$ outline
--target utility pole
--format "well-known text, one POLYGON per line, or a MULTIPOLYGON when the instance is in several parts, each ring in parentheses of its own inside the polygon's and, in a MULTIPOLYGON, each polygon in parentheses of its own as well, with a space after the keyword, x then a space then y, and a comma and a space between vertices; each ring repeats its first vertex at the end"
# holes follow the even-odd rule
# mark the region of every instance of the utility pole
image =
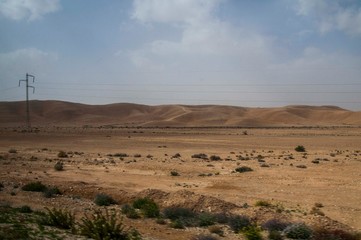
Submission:
POLYGON ((30 121, 30 117, 29 102, 29 98, 28 89, 31 88, 33 89, 33 95, 35 92, 35 87, 29 85, 29 78, 33 78, 32 79, 34 83, 35 78, 36 77, 27 73, 26 74, 26 79, 24 80, 19 80, 19 88, 20 86, 22 81, 26 83, 26 117, 28 130, 30 130, 31 126, 30 121))

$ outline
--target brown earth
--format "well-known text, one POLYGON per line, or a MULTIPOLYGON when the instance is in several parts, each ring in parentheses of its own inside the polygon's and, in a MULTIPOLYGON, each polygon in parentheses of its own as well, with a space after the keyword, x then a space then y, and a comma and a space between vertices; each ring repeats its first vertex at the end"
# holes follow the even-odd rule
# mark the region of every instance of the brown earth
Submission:
MULTIPOLYGON (((41 210, 46 206, 71 209, 79 216, 96 207, 93 201, 95 195, 102 192, 111 195, 119 204, 128 203, 137 198, 146 196, 155 200, 162 208, 172 206, 186 207, 197 211, 218 212, 249 215, 258 224, 275 217, 291 221, 302 221, 314 226, 353 231, 361 231, 361 174, 359 170, 361 165, 361 112, 354 112, 331 106, 290 106, 279 108, 249 108, 205 105, 201 106, 172 105, 152 106, 129 104, 114 104, 97 106, 55 101, 30 101, 32 132, 17 126, 25 125, 25 102, 0 102, 0 181, 5 187, 0 193, 0 204, 19 206, 26 204, 41 210), (40 181, 60 188, 64 195, 48 199, 39 194, 21 191, 21 186, 32 181, 40 181), (65 171, 54 171, 54 164, 59 161, 64 162, 65 171), (235 169, 241 166, 252 167, 252 172, 236 173, 235 169), (258 207, 254 204, 261 199, 271 203, 272 207, 258 207), (298 144, 307 148, 307 153, 300 153, 293 150, 298 144), (208 154, 208 159, 191 158, 196 153, 208 154), (69 157, 60 159, 57 155, 60 150, 68 152, 69 157), (312 212, 315 203, 322 203, 322 208, 312 212), (210 160, 211 155, 221 156, 221 160, 214 161, 210 160), (115 153, 127 153, 129 157, 119 158, 115 153), (179 172, 180 176, 171 176, 171 171, 179 172), (9 149, 15 149, 17 153, 10 153, 9 149), (181 157, 173 157, 178 152, 181 157)), ((206 228, 191 228, 180 230, 157 224, 151 219, 136 220, 124 219, 126 225, 135 227, 148 239, 188 239, 199 233, 210 234, 206 228)), ((226 239, 241 239, 234 233, 224 225, 226 239)))
MULTIPOLYGON (((119 204, 128 203, 139 197, 147 196, 152 198, 163 207, 172 206, 184 206, 198 211, 227 212, 251 216, 259 224, 273 217, 278 217, 292 221, 303 221, 313 226, 361 231, 361 146, 361 128, 355 126, 341 127, 239 128, 193 128, 91 127, 62 127, 43 126, 30 133, 20 128, 4 127, 0 129, 0 181, 4 186, 4 190, 0 192, 0 203, 7 203, 13 206, 29 205, 36 209, 42 209, 46 206, 65 207, 79 214, 96 207, 92 201, 96 194, 103 192, 113 196, 119 204), (21 186, 32 181, 40 181, 46 184, 59 187, 64 194, 53 198, 44 198, 41 194, 21 191, 21 186), (221 156, 222 160, 198 159, 191 157, 198 153, 221 156), (325 216, 310 213, 316 203, 322 203, 323 207, 319 209, 325 216), (254 204, 261 199, 272 203, 273 207, 258 207, 254 204), (252 167, 252 172, 238 173, 233 170, 240 166, 252 167), (54 164, 58 161, 64 162, 64 171, 54 171, 54 164), (293 150, 298 144, 306 147, 307 153, 300 153, 293 150), (60 158, 56 155, 61 150, 68 152, 69 158, 60 158), (126 153, 130 156, 120 159, 115 153, 126 153), (170 171, 177 171, 181 176, 171 176, 170 171), (17 153, 9 153, 9 149, 16 149, 17 153), (182 156, 173 158, 177 152, 182 156), (269 167, 261 167, 265 163, 269 167)), ((126 225, 136 227, 147 239, 189 239, 196 234, 210 232, 205 228, 190 228, 183 230, 173 229, 166 225, 157 225, 154 220, 131 220, 124 218, 126 225)), ((131 108, 127 105, 133 117, 123 121, 137 121, 136 115, 159 110, 154 116, 163 114, 161 108, 170 108, 166 118, 172 123, 171 116, 176 116, 178 122, 189 120, 188 113, 181 116, 185 111, 192 111, 192 116, 203 116, 194 109, 216 109, 217 107, 194 107, 178 106, 148 107, 140 106, 131 108)), ((277 110, 301 118, 312 117, 326 122, 322 113, 317 113, 312 106, 307 112, 304 107, 287 107, 287 108, 268 110, 265 117, 260 113, 260 119, 281 119, 277 114, 277 110)), ((359 114, 340 109, 321 107, 324 114, 333 112, 331 121, 338 119, 348 119, 349 123, 358 123, 359 119, 352 115, 359 114)), ((45 119, 61 118, 61 112, 53 108, 42 107, 38 109, 45 119)), ((241 239, 225 227, 227 239, 241 239)), ((74 117, 74 113, 70 113, 61 120, 68 124, 74 117)), ((22 109, 14 107, 6 108, 7 113, 12 109, 15 115, 22 109)), ((239 112, 262 111, 237 108, 239 112)), ((59 108, 65 104, 71 103, 57 103, 59 108)), ((9 121, 13 118, 11 114, 7 114, 9 121)), ((77 119, 84 119, 83 115, 78 115, 77 119)), ((79 112, 78 107, 72 111, 79 112)), ((1 108, 4 113, 4 103, 1 108)))

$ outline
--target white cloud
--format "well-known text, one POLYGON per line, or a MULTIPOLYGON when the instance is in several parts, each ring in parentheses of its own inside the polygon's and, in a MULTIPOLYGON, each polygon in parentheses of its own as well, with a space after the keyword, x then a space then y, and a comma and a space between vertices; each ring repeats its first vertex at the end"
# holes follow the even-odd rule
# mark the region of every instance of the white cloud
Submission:
POLYGON ((221 0, 157 0, 134 0, 134 11, 132 15, 133 18, 142 22, 159 22, 163 23, 180 22, 190 22, 202 20, 207 19, 210 15, 212 11, 221 1, 221 0))
POLYGON ((19 49, 12 52, 4 53, 0 53, 0 78, 7 80, 17 78, 21 76, 27 72, 37 75, 47 75, 51 71, 54 66, 53 64, 57 61, 58 57, 56 53, 48 53, 35 48, 27 48, 23 49, 19 49))
POLYGON ((321 33, 326 33, 330 31, 335 30, 343 31, 350 35, 357 36, 361 36, 361 7, 357 4, 358 0, 343 1, 339 0, 297 0, 297 11, 299 15, 307 16, 311 16, 315 18, 318 28, 321 33))
POLYGON ((147 24, 159 23, 168 24, 174 27, 180 32, 178 39, 155 39, 151 40, 140 48, 130 52, 131 60, 136 67, 143 67, 148 66, 146 70, 155 69, 160 69, 185 68, 213 69, 215 65, 230 65, 234 67, 244 64, 251 65, 261 65, 271 57, 270 45, 271 41, 267 38, 252 31, 243 28, 237 28, 226 22, 220 21, 214 14, 221 1, 217 0, 177 0, 173 1, 163 0, 135 0, 134 5, 133 18, 147 24))
POLYGON ((20 20, 26 19, 29 21, 37 20, 40 19, 46 14, 58 11, 61 7, 59 1, 60 0, 0 0, 0 14, 10 19, 19 21, 20 20))

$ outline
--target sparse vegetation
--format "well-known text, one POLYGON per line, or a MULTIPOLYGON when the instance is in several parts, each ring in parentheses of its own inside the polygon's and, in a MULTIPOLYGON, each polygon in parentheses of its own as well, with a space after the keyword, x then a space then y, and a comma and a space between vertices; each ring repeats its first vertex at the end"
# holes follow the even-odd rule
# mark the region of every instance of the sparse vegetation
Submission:
POLYGON ((273 218, 268 220, 261 225, 262 228, 271 232, 276 231, 283 231, 290 223, 284 221, 276 218, 273 218))
POLYGON ((121 209, 123 214, 127 215, 125 216, 132 219, 136 219, 140 218, 140 216, 134 207, 133 207, 128 204, 124 204, 126 205, 123 205, 121 209))
POLYGON ((59 151, 57 155, 59 158, 68 158, 68 154, 64 151, 59 151))
POLYGON ((52 226, 63 229, 71 229, 75 232, 75 219, 74 214, 73 214, 66 210, 57 209, 53 208, 54 209, 45 208, 47 212, 44 215, 40 220, 40 224, 41 223, 45 225, 52 226))
POLYGON ((251 225, 251 226, 244 227, 241 231, 244 236, 245 236, 247 240, 261 240, 263 239, 261 233, 261 229, 259 227, 251 225))
POLYGON ((217 155, 212 155, 208 158, 212 161, 219 161, 223 159, 219 156, 217 155))
POLYGON ((52 187, 50 188, 46 188, 43 192, 43 196, 47 198, 50 198, 54 196, 55 195, 61 195, 61 191, 56 187, 52 187))
POLYGON ((104 193, 99 193, 101 194, 97 194, 94 200, 94 203, 99 206, 108 206, 116 203, 114 199, 110 196, 104 193))
POLYGON ((62 162, 58 162, 54 165, 54 169, 57 171, 62 171, 64 167, 62 162))
POLYGON ((235 171, 241 173, 253 171, 253 169, 249 167, 245 166, 243 166, 236 168, 235 171))
POLYGON ((295 149, 295 151, 300 152, 306 152, 306 150, 304 146, 300 145, 298 145, 295 149))
POLYGON ((236 233, 240 232, 242 229, 248 227, 252 225, 249 217, 244 215, 238 215, 236 216, 231 216, 229 219, 229 223, 228 223, 231 229, 236 233))
POLYGON ((79 223, 79 230, 80 234, 93 239, 98 240, 104 240, 108 239, 123 240, 141 239, 140 235, 137 231, 133 229, 129 230, 125 230, 123 225, 122 220, 115 210, 110 213, 106 208, 105 213, 97 211, 91 215, 92 216, 87 215, 81 219, 81 223, 79 223))
POLYGON ((10 153, 14 153, 12 154, 17 153, 17 150, 12 148, 7 151, 10 153))
POLYGON ((171 176, 180 176, 180 174, 176 171, 172 171, 170 172, 171 176))
POLYGON ((46 186, 39 181, 35 182, 31 182, 23 186, 22 189, 23 191, 40 192, 44 192, 47 188, 47 186, 46 186))
POLYGON ((265 200, 258 200, 255 204, 255 206, 262 207, 272 207, 273 205, 269 202, 265 200))
POLYGON ((196 158, 205 160, 209 158, 208 157, 207 154, 201 153, 197 154, 195 154, 190 157, 195 158, 196 158))
POLYGON ((312 235, 312 229, 305 224, 303 223, 295 223, 290 225, 283 230, 283 232, 285 235, 287 237, 291 239, 310 239, 312 235))
POLYGON ((140 209, 144 216, 148 218, 154 218, 159 216, 160 212, 158 205, 151 199, 149 198, 139 198, 133 202, 133 207, 136 209, 140 209))

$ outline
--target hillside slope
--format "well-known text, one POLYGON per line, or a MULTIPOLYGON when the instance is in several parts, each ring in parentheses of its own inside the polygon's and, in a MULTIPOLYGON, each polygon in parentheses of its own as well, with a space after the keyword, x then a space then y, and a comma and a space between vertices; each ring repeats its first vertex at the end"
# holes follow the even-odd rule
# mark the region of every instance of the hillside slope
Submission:
MULTIPOLYGON (((75 125, 79 126, 88 124, 99 125, 156 126, 282 126, 305 125, 309 126, 322 125, 361 125, 361 112, 354 112, 332 106, 289 106, 277 108, 248 108, 231 106, 209 105, 167 105, 153 106, 125 103, 121 103, 105 105, 89 105, 58 101, 30 101, 31 122, 34 126, 47 125, 75 125)), ((25 109, 26 107, 25 102, 0 102, 0 126, 20 126, 25 124, 26 118, 25 109)))

